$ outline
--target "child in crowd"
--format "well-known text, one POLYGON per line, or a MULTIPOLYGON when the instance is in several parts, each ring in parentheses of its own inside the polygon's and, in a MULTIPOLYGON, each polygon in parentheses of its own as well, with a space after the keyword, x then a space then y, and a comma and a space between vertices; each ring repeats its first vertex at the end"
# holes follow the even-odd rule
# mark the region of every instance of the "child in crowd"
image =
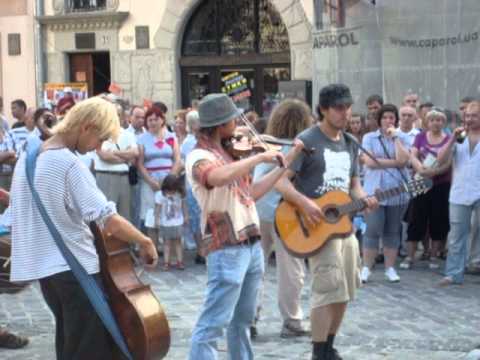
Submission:
POLYGON ((185 201, 184 202, 185 195, 184 180, 175 175, 169 174, 164 179, 162 183, 161 190, 155 193, 155 224, 159 229, 159 236, 163 238, 164 242, 164 270, 167 271, 172 267, 170 254, 172 246, 175 252, 177 261, 176 267, 180 270, 184 270, 182 241, 182 231, 184 223, 188 218, 185 201))

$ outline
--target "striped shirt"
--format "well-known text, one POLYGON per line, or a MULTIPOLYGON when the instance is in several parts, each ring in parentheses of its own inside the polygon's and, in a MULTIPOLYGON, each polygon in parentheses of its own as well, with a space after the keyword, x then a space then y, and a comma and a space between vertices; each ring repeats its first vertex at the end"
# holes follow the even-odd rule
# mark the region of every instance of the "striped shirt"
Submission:
POLYGON ((17 154, 17 158, 18 156, 19 158, 22 151, 26 140, 30 134, 29 130, 24 126, 20 126, 22 127, 12 128, 9 132, 13 140, 14 148, 17 154))
MULTIPOLYGON (((111 215, 116 212, 115 204, 107 201, 104 195, 97 187, 94 177, 77 156, 66 148, 46 150, 38 156, 34 184, 37 191, 51 219, 62 236, 63 240, 88 273, 92 274, 99 272, 99 260, 93 241, 93 236, 87 224, 91 221, 103 222, 111 215)), ((14 172, 12 187, 11 207, 12 217, 12 244, 11 281, 26 281, 44 278, 70 269, 62 255, 37 209, 27 182, 25 167, 26 152, 21 155, 14 172)))
MULTIPOLYGON (((408 179, 409 174, 406 168, 389 168, 388 172, 384 169, 372 168, 365 166, 364 184, 363 186, 368 195, 374 195, 377 190, 383 191, 400 186, 404 181, 404 177, 408 179), (402 176, 400 172, 404 175, 402 176)), ((373 155, 376 159, 396 159, 394 139, 385 137, 378 129, 377 131, 368 133, 364 135, 362 143, 363 147, 373 155), (387 153, 383 147, 382 141, 386 149, 387 153)), ((379 204, 385 206, 396 206, 406 204, 409 200, 408 194, 400 194, 400 195, 388 198, 379 204)), ((397 135, 405 148, 408 148, 408 138, 401 132, 397 135)))

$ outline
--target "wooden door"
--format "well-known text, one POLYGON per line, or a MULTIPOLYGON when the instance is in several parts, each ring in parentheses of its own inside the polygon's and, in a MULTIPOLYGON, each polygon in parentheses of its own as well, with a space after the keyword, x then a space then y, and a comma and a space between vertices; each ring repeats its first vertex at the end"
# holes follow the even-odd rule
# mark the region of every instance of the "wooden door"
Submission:
POLYGON ((92 54, 88 53, 84 53, 80 54, 70 54, 70 82, 82 82, 87 83, 88 87, 88 95, 91 96, 93 95, 94 84, 93 71, 93 58, 92 54))

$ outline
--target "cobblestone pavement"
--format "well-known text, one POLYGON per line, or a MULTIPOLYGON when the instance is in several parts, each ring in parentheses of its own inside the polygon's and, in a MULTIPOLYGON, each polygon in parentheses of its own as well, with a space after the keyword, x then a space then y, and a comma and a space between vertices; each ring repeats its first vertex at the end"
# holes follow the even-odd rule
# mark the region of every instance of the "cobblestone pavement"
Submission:
MULTIPOLYGON (((345 360, 439 360, 464 359, 467 353, 480 344, 480 325, 479 276, 467 276, 465 285, 439 288, 434 285, 441 277, 420 264, 418 268, 408 271, 399 271, 402 281, 397 284, 389 284, 383 278, 383 272, 380 268, 374 272, 371 283, 361 289, 356 300, 350 306, 336 344, 345 360)), ((143 279, 151 284, 167 312, 172 330, 172 344, 167 359, 185 359, 188 351, 190 334, 202 304, 206 281, 205 267, 191 264, 184 273, 176 270, 166 273, 160 270, 142 275, 143 279)), ((24 350, 0 350, 0 359, 11 360, 54 359, 54 325, 52 317, 42 298, 37 284, 18 294, 0 296, 0 322, 13 331, 30 337, 31 342, 24 350)), ((279 337, 281 322, 275 297, 276 285, 274 268, 270 266, 266 276, 265 307, 258 328, 260 336, 254 344, 256 359, 288 359, 297 360, 310 359, 310 340, 306 338, 284 340, 279 337)), ((308 315, 309 288, 307 284, 303 296, 303 305, 308 315)), ((226 359, 225 342, 220 347, 220 359, 226 359)))

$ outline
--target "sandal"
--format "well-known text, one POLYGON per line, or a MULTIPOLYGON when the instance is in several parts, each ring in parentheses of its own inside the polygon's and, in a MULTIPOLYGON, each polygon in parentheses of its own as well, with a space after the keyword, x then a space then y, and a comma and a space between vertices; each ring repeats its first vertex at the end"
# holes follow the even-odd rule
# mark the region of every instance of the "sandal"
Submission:
POLYGON ((29 343, 29 339, 28 338, 12 334, 6 330, 4 330, 0 332, 0 348, 17 349, 23 348, 25 346, 29 343))
POLYGON ((178 270, 184 270, 185 268, 185 267, 184 263, 179 261, 176 266, 178 270))
POLYGON ((426 252, 422 253, 422 254, 420 258, 420 261, 429 261, 430 259, 430 253, 426 252))
POLYGON ((170 269, 170 265, 169 263, 165 263, 163 267, 164 272, 165 271, 169 271, 170 269))

